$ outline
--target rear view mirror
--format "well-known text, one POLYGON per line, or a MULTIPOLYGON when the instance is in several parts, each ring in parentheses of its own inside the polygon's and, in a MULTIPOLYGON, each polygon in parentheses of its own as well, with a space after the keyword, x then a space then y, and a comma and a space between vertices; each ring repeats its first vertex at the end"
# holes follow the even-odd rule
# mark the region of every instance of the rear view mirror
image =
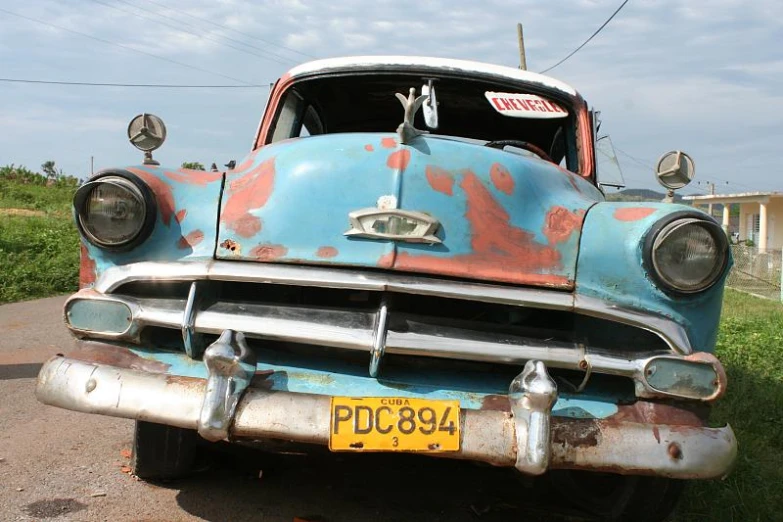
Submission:
POLYGON ((427 95, 428 97, 423 104, 423 112, 426 126, 431 129, 438 129, 438 115, 437 104, 438 106, 433 80, 429 80, 429 83, 422 86, 422 95, 427 95))

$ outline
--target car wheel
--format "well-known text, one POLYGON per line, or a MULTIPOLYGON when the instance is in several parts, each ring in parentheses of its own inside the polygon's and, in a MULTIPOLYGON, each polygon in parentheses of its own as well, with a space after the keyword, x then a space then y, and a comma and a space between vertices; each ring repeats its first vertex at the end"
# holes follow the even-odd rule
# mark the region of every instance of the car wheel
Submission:
POLYGON ((567 470, 556 470, 549 473, 551 482, 565 500, 592 515, 600 517, 602 520, 638 522, 660 522, 668 520, 675 508, 684 489, 685 481, 658 477, 634 476, 567 470))
POLYGON ((197 431, 142 421, 136 421, 133 445, 131 465, 134 474, 143 480, 161 480, 179 478, 189 474, 193 469, 195 461, 198 436, 197 431))

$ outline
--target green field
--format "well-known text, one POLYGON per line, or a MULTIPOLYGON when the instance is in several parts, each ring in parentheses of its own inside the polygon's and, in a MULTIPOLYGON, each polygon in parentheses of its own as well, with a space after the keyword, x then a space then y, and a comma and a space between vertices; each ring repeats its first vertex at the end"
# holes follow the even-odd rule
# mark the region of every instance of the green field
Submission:
POLYGON ((79 238, 70 214, 70 206, 74 189, 67 187, 49 187, 31 184, 21 184, 0 179, 0 303, 43 297, 77 290, 78 281, 79 251, 79 238))
MULTIPOLYGON (((741 446, 736 468, 726 480, 693 484, 687 492, 678 512, 677 521, 730 521, 743 522, 783 520, 783 305, 727 289, 717 351, 727 370, 729 381, 728 394, 714 408, 713 422, 717 425, 729 422, 734 428, 741 446)), ((69 210, 73 188, 13 184, 0 180, 0 303, 43 297, 74 291, 77 286, 78 272, 79 240, 69 210)))

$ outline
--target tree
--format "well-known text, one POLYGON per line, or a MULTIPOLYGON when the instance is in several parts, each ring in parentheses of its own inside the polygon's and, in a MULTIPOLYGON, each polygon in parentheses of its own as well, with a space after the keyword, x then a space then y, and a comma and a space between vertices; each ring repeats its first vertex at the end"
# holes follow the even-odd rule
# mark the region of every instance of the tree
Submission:
POLYGON ((58 177, 62 176, 62 170, 57 170, 54 160, 49 160, 42 163, 41 168, 42 172, 46 175, 47 180, 51 180, 54 181, 58 179, 58 177))
POLYGON ((205 171, 205 169, 204 165, 198 162, 184 162, 181 164, 181 168, 186 169, 194 170, 205 171))

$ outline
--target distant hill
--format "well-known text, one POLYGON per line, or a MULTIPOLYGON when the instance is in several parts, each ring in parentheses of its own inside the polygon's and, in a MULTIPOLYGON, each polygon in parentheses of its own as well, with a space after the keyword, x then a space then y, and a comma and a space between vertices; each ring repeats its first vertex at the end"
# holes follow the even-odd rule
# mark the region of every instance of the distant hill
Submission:
MULTIPOLYGON (((646 189, 626 189, 618 192, 608 193, 606 197, 608 201, 647 201, 660 202, 665 196, 665 194, 657 191, 646 189)), ((674 198, 674 202, 682 202, 682 195, 675 193, 674 198)))

